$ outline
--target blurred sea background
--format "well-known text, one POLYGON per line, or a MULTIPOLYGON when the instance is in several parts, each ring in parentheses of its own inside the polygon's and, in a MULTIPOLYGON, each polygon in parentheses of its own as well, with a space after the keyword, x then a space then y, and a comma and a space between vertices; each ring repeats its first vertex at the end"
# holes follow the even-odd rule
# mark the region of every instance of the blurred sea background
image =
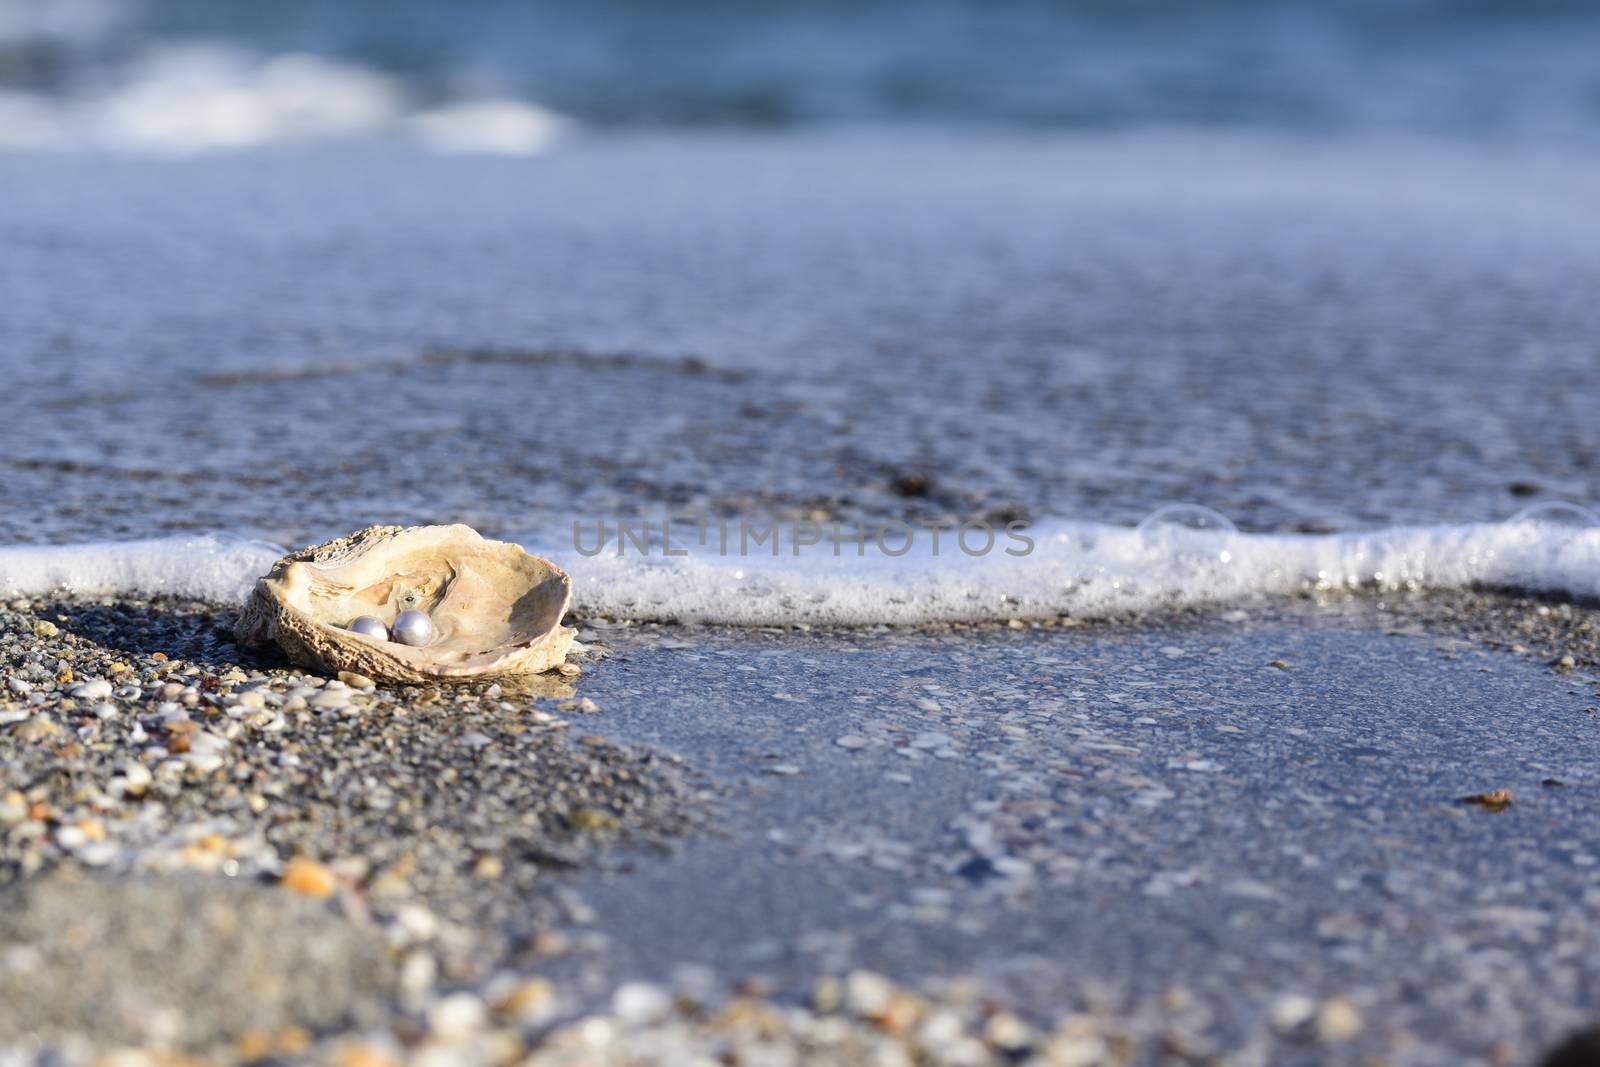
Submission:
POLYGON ((7 120, 0 136, 9 145, 77 143, 195 149, 316 135, 349 136, 371 132, 401 116, 476 101, 512 102, 592 128, 665 127, 790 128, 816 124, 908 124, 1048 130, 1103 130, 1172 125, 1324 134, 1430 135, 1531 144, 1593 144, 1600 111, 1600 13, 1578 0, 1165 0, 776 0, 766 3, 543 0, 368 0, 219 3, 202 0, 8 0, 0 9, 0 78, 7 120))
MULTIPOLYGON (((13 587, 24 586, 25 547, 218 534, 300 544, 376 522, 470 522, 487 534, 563 550, 573 518, 759 515, 788 521, 1023 520, 1067 532, 1050 567, 996 578, 956 564, 902 568, 906 582, 1004 618, 1021 588, 1050 587, 1042 612, 1079 606, 1060 590, 1090 577, 1154 575, 1163 593, 1441 578, 1600 589, 1600 552, 1569 524, 1545 546, 1460 534, 1545 501, 1597 499, 1600 246, 1600 13, 1585 3, 997 0, 723 2, 0 0, 0 367, 8 380, 0 522, 13 587), (1102 542, 1174 501, 1206 505, 1252 536, 1336 539, 1309 547, 1237 544, 1222 579, 1167 548, 1130 560, 1102 542)), ((706 599, 747 574, 661 572, 654 614, 743 619, 706 599)), ((785 604, 840 596, 861 577, 855 573, 778 581, 785 604)))

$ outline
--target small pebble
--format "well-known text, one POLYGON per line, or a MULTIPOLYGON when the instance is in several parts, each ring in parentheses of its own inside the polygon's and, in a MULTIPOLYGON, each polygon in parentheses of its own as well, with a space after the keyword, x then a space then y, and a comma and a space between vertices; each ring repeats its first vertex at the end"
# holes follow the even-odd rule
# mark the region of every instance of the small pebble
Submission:
POLYGON ((15 736, 26 741, 38 741, 58 735, 61 731, 61 727, 44 714, 36 714, 16 728, 15 736))
POLYGON ((1318 1011, 1318 1006, 1311 998, 1297 994, 1285 994, 1274 1001, 1270 1008, 1269 1019, 1273 1028, 1281 1034, 1290 1034, 1309 1022, 1318 1011))
POLYGON ((292 892, 315 898, 324 899, 330 897, 337 891, 338 883, 333 871, 325 865, 304 857, 297 857, 289 862, 282 875, 281 885, 292 892))
POLYGON ((84 682, 75 687, 71 692, 74 697, 88 701, 101 701, 111 697, 113 693, 113 688, 110 682, 103 679, 93 679, 84 682))
POLYGON ((1032 1031, 1023 1020, 1010 1012, 1002 1011, 992 1016, 985 1025, 983 1035, 985 1041, 992 1046, 1007 1052, 1020 1052, 1026 1049, 1032 1037, 1032 1031))
POLYGON ((0 796, 0 827, 12 827, 26 820, 28 816, 29 807, 22 793, 14 790, 0 796))
POLYGON ((444 997, 428 1011, 428 1025, 434 1035, 448 1041, 462 1040, 473 1036, 484 1028, 488 1020, 487 1010, 481 1000, 468 992, 457 992, 444 997))
POLYGON ((519 983, 496 999, 494 1006, 496 1014, 511 1021, 526 1024, 539 1022, 547 1018, 553 1009, 555 996, 552 983, 547 978, 537 977, 519 983))
POLYGON ((612 1011, 624 1025, 636 1027, 658 1022, 666 1018, 672 1011, 672 1000, 669 994, 659 987, 645 982, 633 981, 620 984, 612 996, 612 1011))
POLYGON ((125 795, 137 798, 143 796, 151 784, 153 777, 148 767, 142 763, 135 761, 128 761, 121 765, 119 776, 121 783, 121 790, 125 795))
POLYGON ((1325 1002, 1317 1014, 1316 1029, 1318 1038, 1326 1042, 1346 1041, 1357 1036, 1363 1028, 1363 1021, 1360 1012, 1348 999, 1336 997, 1325 1002))
POLYGON ((848 1011, 860 1017, 872 1017, 880 1015, 887 1009, 895 993, 895 988, 887 978, 872 972, 857 970, 848 975, 845 982, 843 1004, 848 1011))

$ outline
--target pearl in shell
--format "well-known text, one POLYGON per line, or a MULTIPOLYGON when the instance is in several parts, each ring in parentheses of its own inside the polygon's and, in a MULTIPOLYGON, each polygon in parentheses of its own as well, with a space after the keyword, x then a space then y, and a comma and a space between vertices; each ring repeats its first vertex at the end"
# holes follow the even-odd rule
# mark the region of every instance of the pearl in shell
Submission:
POLYGON ((347 627, 350 631, 384 641, 389 640, 389 633, 387 627, 378 619, 369 615, 364 615, 356 618, 349 623, 347 627))
POLYGON ((415 610, 406 610, 398 614, 393 625, 392 639, 400 643, 416 647, 428 644, 435 636, 435 627, 430 617, 423 612, 415 610))

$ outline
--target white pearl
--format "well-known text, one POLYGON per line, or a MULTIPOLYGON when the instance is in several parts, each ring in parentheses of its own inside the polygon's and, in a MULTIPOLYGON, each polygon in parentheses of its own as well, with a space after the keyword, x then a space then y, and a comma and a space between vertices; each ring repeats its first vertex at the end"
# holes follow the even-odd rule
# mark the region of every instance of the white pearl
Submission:
POLYGON ((362 615, 349 622, 348 629, 353 632, 385 641, 389 640, 389 634, 388 630, 381 621, 371 615, 362 615))
POLYGON ((415 610, 406 610, 398 614, 392 628, 393 640, 411 646, 422 646, 431 641, 435 633, 435 628, 430 617, 423 612, 415 610))

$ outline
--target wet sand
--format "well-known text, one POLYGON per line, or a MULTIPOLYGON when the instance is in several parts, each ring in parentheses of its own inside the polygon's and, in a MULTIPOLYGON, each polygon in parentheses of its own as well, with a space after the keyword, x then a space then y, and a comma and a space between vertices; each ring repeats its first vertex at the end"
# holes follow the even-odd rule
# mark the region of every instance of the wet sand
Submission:
POLYGON ((120 1045, 201 1053, 212 1059, 373 1057, 461 1062, 664 1062, 673 1051, 761 1045, 842 1063, 922 1049, 932 1062, 1149 1063, 1166 1052, 1218 1063, 1521 1064, 1586 1022, 1597 953, 1588 826, 1600 783, 1594 610, 1506 596, 1461 594, 1249 604, 1121 625, 809 632, 584 623, 583 675, 538 694, 343 687, 232 647, 225 611, 192 604, 71 599, 0 611, 7 690, 0 708, 0 1043, 77 1062, 120 1045), (1510 804, 1463 801, 1504 789, 1510 804))

